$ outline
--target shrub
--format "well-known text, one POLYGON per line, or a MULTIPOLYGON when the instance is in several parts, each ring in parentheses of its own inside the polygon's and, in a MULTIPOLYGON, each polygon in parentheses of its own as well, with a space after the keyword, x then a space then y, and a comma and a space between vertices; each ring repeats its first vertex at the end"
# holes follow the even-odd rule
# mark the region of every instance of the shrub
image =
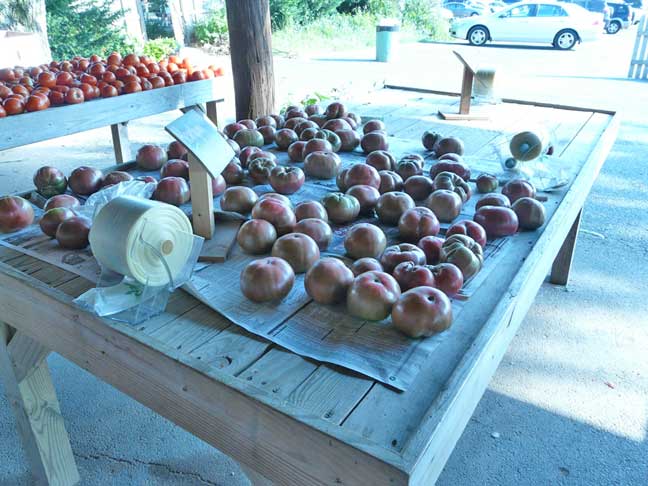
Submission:
POLYGON ((426 35, 438 39, 447 37, 447 24, 440 14, 438 1, 434 0, 405 0, 402 16, 403 18, 403 24, 412 26, 418 31, 426 35))
POLYGON ((228 30, 226 12, 224 8, 213 11, 203 20, 198 21, 194 26, 193 36, 197 42, 202 44, 219 45, 226 44, 228 41, 228 30))
POLYGON ((171 26, 164 22, 160 20, 156 19, 147 19, 146 22, 146 29, 147 35, 149 39, 155 39, 168 37, 173 36, 173 30, 171 26))
POLYGON ((343 2, 340 0, 270 0, 270 11, 273 28, 280 29, 290 23, 297 24, 308 24, 321 17, 337 13, 337 8, 343 2))
POLYGON ((145 43, 142 50, 143 54, 152 57, 157 61, 177 51, 178 47, 175 38, 160 38, 152 40, 145 43))
POLYGON ((127 37, 120 27, 123 23, 122 13, 118 10, 113 10, 111 0, 46 0, 46 8, 48 36, 52 53, 53 59, 68 59, 77 55, 86 57, 95 54, 105 57, 113 51, 124 52, 133 51, 133 44, 127 37))

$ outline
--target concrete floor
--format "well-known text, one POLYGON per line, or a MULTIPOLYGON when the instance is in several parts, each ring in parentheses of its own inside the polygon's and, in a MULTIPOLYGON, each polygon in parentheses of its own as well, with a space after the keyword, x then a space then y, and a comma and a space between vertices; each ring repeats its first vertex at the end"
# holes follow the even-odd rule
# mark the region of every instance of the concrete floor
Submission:
MULTIPOLYGON (((500 65, 498 83, 506 97, 529 98, 623 110, 625 118, 616 143, 586 203, 571 280, 566 288, 544 285, 440 477, 439 485, 505 485, 548 484, 587 485, 648 485, 648 298, 648 166, 645 159, 648 148, 648 84, 625 80, 634 29, 567 53, 516 47, 461 48, 482 61, 500 65)), ((49 363, 84 485, 230 485, 249 484, 236 463, 60 357, 52 354, 49 363)), ((323 54, 309 59, 275 60, 281 100, 298 99, 308 92, 339 85, 342 99, 382 81, 457 91, 459 75, 449 44, 418 44, 405 47, 397 64, 388 66, 366 61, 372 53, 323 54)), ((32 170, 46 162, 68 169, 85 162, 106 166, 110 158, 109 130, 95 131, 0 154, 0 194, 29 188, 32 170)), ((0 392, 0 485, 29 484, 28 466, 17 441, 13 418, 4 395, 0 392)), ((131 132, 135 143, 160 142, 168 139, 159 127, 173 116, 165 115, 133 122, 131 132)))

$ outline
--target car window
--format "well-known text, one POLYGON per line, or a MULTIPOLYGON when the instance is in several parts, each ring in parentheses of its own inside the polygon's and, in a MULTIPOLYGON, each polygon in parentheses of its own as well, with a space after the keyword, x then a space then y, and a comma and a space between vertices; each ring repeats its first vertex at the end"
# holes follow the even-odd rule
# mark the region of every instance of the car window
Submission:
POLYGON ((535 12, 535 5, 531 4, 525 4, 512 8, 501 15, 504 17, 515 18, 528 17, 533 16, 535 12))
POLYGON ((536 16, 541 17, 558 17, 567 16, 566 11, 561 7, 557 5, 540 4, 537 11, 536 16))

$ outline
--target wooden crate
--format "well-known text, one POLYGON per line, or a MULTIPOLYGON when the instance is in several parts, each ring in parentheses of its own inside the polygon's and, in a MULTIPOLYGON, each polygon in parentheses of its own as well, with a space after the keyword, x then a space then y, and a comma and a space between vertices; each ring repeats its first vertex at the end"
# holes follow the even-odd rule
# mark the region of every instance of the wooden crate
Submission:
POLYGON ((222 96, 223 88, 221 78, 192 82, 109 98, 102 98, 79 104, 49 108, 45 110, 0 118, 0 151, 106 126, 111 126, 113 144, 117 163, 127 162, 133 159, 128 140, 127 124, 130 120, 204 104, 207 115, 214 123, 218 124, 217 104, 224 101, 222 96))

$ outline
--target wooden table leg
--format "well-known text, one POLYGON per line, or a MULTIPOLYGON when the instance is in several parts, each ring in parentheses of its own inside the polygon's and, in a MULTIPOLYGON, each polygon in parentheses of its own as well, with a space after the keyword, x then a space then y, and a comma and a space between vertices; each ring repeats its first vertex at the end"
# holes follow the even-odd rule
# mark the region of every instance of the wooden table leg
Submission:
POLYGON ((115 156, 117 164, 132 161, 132 156, 128 134, 127 122, 123 123, 120 123, 111 125, 111 131, 115 156))
POLYGON ((206 115, 218 128, 218 122, 217 103, 214 101, 210 101, 206 103, 206 115))
POLYGON ((550 276, 550 283, 558 285, 566 285, 568 281, 570 272, 577 238, 581 220, 582 208, 578 214, 553 263, 550 276))
POLYGON ((0 321, 0 376, 3 380, 7 397, 14 410, 19 435, 31 466, 34 482, 39 485, 57 485, 64 486, 77 484, 80 479, 47 364, 44 358, 50 353, 34 340, 19 332, 10 337, 12 328, 0 321))

